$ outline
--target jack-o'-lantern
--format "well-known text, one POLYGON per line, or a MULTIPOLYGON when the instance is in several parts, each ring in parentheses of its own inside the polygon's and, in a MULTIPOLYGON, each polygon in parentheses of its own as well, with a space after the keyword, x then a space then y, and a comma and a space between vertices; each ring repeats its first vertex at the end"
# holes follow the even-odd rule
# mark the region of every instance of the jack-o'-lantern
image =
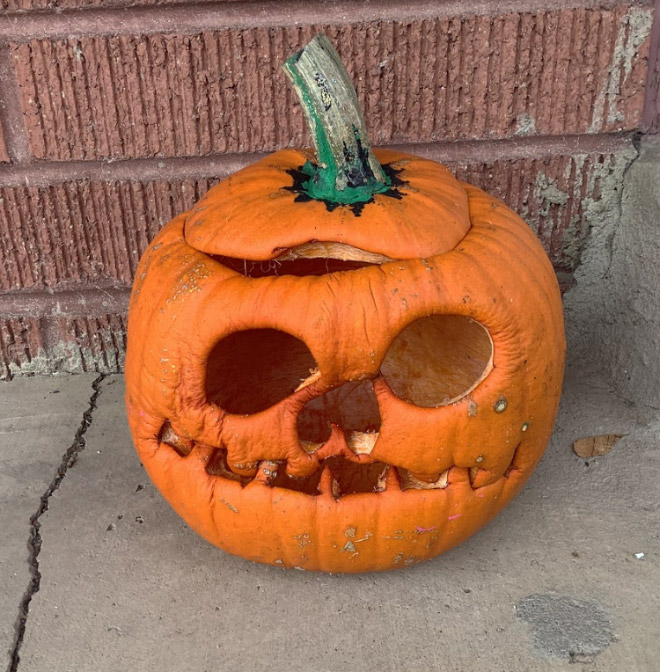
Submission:
POLYGON ((565 350, 560 296, 553 269, 532 230, 505 205, 476 188, 457 181, 447 169, 433 161, 396 152, 370 149, 352 85, 327 39, 318 37, 285 65, 306 113, 317 151, 281 150, 230 176, 208 192, 197 205, 165 226, 141 259, 130 305, 126 369, 128 418, 137 451, 153 482, 182 518, 203 537, 224 550, 256 561, 306 569, 350 572, 399 568, 428 559, 466 539, 498 513, 522 486, 546 448, 558 405, 565 350))

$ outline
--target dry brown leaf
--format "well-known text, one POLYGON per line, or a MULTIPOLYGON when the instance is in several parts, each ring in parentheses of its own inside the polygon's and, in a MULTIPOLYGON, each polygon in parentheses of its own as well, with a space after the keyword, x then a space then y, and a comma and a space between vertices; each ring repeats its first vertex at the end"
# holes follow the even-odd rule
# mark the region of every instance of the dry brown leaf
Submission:
POLYGON ((609 434, 598 435, 580 438, 573 443, 573 450, 580 458, 589 458, 597 456, 602 456, 607 454, 623 435, 609 434))

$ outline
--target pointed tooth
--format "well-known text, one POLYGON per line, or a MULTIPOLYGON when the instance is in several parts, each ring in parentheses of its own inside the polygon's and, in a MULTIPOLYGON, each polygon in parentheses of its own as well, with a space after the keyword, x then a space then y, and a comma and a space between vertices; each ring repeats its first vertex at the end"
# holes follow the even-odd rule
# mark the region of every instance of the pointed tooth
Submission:
POLYGON ((389 472, 393 470, 394 468, 390 466, 386 466, 383 471, 381 475, 378 477, 377 484, 375 488, 375 492, 382 492, 386 490, 388 486, 389 478, 389 472))
POLYGON ((194 445, 194 441, 182 437, 174 431, 169 421, 166 421, 161 431, 160 441, 175 449, 180 455, 184 457, 190 454, 194 445))
POLYGON ((336 481, 329 466, 326 463, 323 468, 319 485, 319 490, 322 495, 333 495, 334 497, 334 492, 333 492, 336 481))
POLYGON ((401 477, 402 485, 402 489, 443 489, 447 487, 449 483, 449 470, 442 472, 435 481, 431 482, 419 479, 412 473, 405 469, 399 468, 399 473, 401 477))
POLYGON ((434 486, 439 489, 445 489, 449 484, 449 470, 445 470, 447 471, 442 472, 435 483, 434 486))
POLYGON ((261 461, 258 467, 256 477, 252 480, 261 482, 267 485, 272 485, 272 483, 277 476, 280 463, 268 460, 261 461))
POLYGON ((402 490, 402 484, 399 472, 395 467, 391 466, 386 472, 385 483, 385 490, 402 490))
POLYGON ((308 441, 302 441, 301 439, 300 444, 302 448, 307 454, 311 454, 315 452, 325 444, 323 443, 316 443, 308 441))
POLYGON ((313 368, 315 369, 310 369, 310 375, 299 384, 295 391, 296 392, 310 385, 320 379, 321 373, 318 368, 313 368))
POLYGON ((379 432, 366 432, 352 431, 347 433, 346 438, 347 444, 351 451, 358 455, 370 455, 379 437, 379 432))

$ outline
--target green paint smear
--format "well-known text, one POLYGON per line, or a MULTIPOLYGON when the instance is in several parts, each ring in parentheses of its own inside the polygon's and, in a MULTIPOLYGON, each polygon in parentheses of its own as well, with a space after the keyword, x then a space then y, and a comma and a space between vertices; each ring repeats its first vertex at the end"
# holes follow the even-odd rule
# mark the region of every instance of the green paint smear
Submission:
POLYGON ((350 204, 366 202, 370 201, 376 193, 385 193, 391 186, 391 180, 387 177, 385 184, 375 180, 366 184, 353 187, 349 186, 342 190, 336 189, 336 172, 319 167, 308 160, 301 168, 301 172, 310 178, 302 183, 302 190, 312 199, 341 204, 350 204))

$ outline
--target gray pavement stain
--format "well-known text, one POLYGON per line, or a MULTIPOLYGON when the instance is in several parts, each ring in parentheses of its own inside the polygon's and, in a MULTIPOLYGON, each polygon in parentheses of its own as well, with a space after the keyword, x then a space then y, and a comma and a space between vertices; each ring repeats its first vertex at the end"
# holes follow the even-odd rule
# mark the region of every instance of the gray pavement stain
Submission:
POLYGON ((516 606, 517 617, 530 626, 533 645, 537 653, 544 657, 552 657, 577 662, 587 662, 607 648, 615 639, 608 616, 602 607, 595 601, 578 599, 572 597, 550 594, 534 594, 521 599, 516 606))

